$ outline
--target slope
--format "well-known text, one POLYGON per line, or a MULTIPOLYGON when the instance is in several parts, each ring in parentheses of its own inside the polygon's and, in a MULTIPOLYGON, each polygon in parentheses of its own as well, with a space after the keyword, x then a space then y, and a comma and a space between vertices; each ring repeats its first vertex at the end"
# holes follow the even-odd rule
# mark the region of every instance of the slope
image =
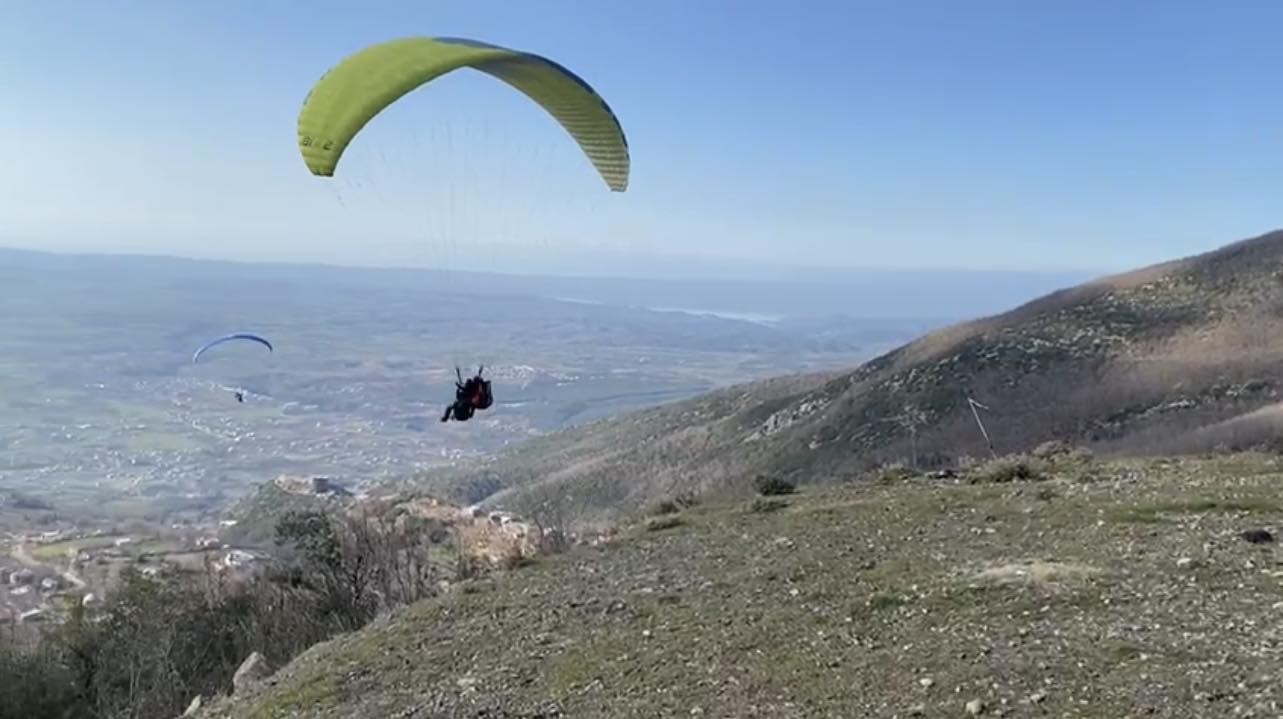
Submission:
POLYGON ((1087 462, 1063 461, 1040 481, 992 483, 980 471, 963 481, 865 482, 774 498, 698 507, 633 527, 609 545, 577 549, 420 603, 373 627, 313 648, 254 691, 207 707, 200 717, 508 717, 682 717, 967 716, 969 705, 989 716, 1274 716, 1283 693, 1278 674, 1283 635, 1275 618, 1283 600, 1278 545, 1244 542, 1244 531, 1283 523, 1283 465, 1278 458, 1235 456, 1208 460, 1087 462))
POLYGON ((1206 253, 1061 290, 997 316, 959 324, 925 336, 849 372, 793 378, 741 386, 539 440, 482 465, 424 479, 433 489, 554 521, 578 523, 607 522, 675 492, 719 493, 742 491, 755 474, 784 474, 809 483, 853 474, 880 463, 916 459, 922 466, 936 466, 990 453, 969 409, 968 396, 991 408, 983 418, 999 452, 1022 451, 1048 439, 1068 439, 1111 452, 1179 449, 1182 435, 1257 409, 1275 400, 1283 364, 1283 230, 1206 253))

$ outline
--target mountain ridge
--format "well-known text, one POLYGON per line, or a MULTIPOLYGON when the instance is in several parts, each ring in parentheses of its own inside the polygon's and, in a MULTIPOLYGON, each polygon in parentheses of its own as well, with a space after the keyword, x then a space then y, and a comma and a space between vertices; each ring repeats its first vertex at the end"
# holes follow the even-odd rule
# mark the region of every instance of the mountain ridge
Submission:
POLYGON ((850 370, 790 377, 735 386, 695 398, 595 423, 531 442, 476 466, 417 479, 450 496, 561 521, 605 524, 674 493, 743 494, 756 474, 779 474, 809 483, 854 475, 886 463, 915 461, 921 468, 951 465, 991 453, 967 401, 971 397, 990 409, 981 416, 998 453, 1023 452, 1047 440, 1068 440, 1106 452, 1129 453, 1161 435, 1170 450, 1180 437, 1258 410, 1276 401, 1283 374, 1283 280, 1283 231, 1275 231, 1213 250, 1060 289, 1004 312, 939 329, 850 370))

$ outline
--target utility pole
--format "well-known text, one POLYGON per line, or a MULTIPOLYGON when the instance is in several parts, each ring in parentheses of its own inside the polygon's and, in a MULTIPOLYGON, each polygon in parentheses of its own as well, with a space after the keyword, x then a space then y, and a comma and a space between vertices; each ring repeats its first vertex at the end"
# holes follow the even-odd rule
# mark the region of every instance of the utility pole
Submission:
POLYGON ((977 409, 990 410, 990 408, 976 401, 972 397, 968 396, 967 401, 974 418, 985 440, 992 457, 997 457, 993 442, 982 421, 977 409))

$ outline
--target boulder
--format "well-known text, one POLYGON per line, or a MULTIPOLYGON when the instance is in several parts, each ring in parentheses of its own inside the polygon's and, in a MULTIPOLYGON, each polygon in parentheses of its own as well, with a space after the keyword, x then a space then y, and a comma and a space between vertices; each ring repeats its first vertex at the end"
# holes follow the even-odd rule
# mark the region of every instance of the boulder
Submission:
POLYGON ((257 683, 269 677, 273 672, 267 661, 259 652, 255 651, 246 659, 242 663, 233 676, 233 684, 234 694, 240 695, 257 683))

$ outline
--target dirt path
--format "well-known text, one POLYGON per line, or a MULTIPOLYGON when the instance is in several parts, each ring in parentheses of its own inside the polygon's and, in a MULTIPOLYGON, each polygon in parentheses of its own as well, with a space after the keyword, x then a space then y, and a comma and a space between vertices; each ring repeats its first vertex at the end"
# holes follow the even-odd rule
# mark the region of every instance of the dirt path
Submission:
MULTIPOLYGON (((27 543, 18 543, 10 555, 24 566, 34 569, 43 569, 52 566, 37 560, 30 554, 27 543)), ((67 569, 57 570, 62 578, 77 589, 83 589, 87 586, 85 581, 77 575, 71 565, 71 561, 69 558, 67 569)))

